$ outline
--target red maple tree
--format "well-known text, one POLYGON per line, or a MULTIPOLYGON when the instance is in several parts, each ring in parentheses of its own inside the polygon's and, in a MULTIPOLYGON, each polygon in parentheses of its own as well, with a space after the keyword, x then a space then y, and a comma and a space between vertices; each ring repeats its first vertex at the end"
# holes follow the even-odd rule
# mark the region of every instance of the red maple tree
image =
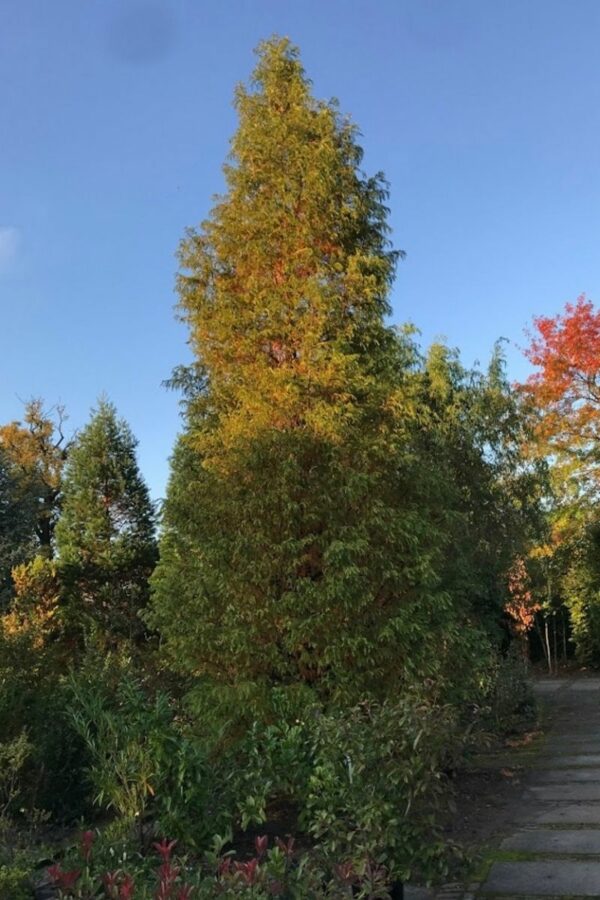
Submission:
POLYGON ((600 311, 596 312, 593 303, 582 294, 575 303, 567 303, 564 312, 553 317, 538 317, 534 319, 535 332, 524 354, 537 369, 522 387, 523 392, 528 395, 537 411, 537 433, 539 438, 547 443, 551 452, 578 454, 581 462, 593 462, 594 449, 600 436, 600 311))

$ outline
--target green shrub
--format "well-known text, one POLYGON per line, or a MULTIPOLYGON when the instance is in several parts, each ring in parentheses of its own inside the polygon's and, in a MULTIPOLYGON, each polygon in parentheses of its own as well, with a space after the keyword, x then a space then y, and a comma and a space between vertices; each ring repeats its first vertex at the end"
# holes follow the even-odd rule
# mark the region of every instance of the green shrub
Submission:
POLYGON ((494 665, 492 686, 488 698, 488 720, 494 731, 505 734, 521 730, 531 724, 535 720, 536 708, 529 672, 529 664, 517 642, 513 642, 505 656, 498 656, 494 665))
POLYGON ((47 810, 58 821, 72 820, 88 812, 82 788, 82 770, 85 762, 83 745, 67 720, 67 707, 70 699, 61 670, 64 666, 58 643, 47 645, 39 641, 36 629, 9 629, 11 616, 7 614, 0 623, 0 736, 3 741, 16 740, 25 731, 28 737, 29 751, 22 769, 20 805, 27 813, 35 808, 47 810))
POLYGON ((321 717, 315 723, 312 742, 312 767, 302 818, 315 841, 328 856, 383 862, 389 870, 407 880, 415 869, 427 877, 441 876, 447 871, 447 853, 436 827, 437 814, 448 804, 449 789, 444 772, 455 755, 459 741, 456 713, 450 707, 440 708, 414 697, 377 704, 365 702, 347 711, 321 717))
POLYGON ((32 896, 32 890, 29 881, 29 874, 27 870, 19 865, 0 865, 0 900, 31 900, 32 896))
POLYGON ((22 775, 25 764, 31 752, 31 746, 26 732, 22 731, 16 738, 0 743, 0 820, 9 815, 12 811, 22 792, 22 775))
POLYGON ((412 870, 430 879, 446 873, 454 847, 445 847, 438 834, 439 815, 448 805, 450 790, 444 771, 454 766, 461 748, 463 731, 455 709, 433 703, 416 694, 382 702, 366 701, 345 710, 326 711, 315 708, 307 710, 303 720, 252 729, 238 755, 239 774, 236 785, 242 827, 267 821, 274 807, 297 809, 299 825, 327 860, 351 860, 356 871, 375 860, 394 875, 407 878, 412 870))
POLYGON ((71 678, 72 706, 70 714, 72 725, 85 744, 91 760, 87 773, 96 804, 102 808, 114 810, 128 825, 137 824, 143 840, 144 820, 151 820, 154 828, 193 845, 206 840, 219 825, 219 810, 211 793, 215 780, 205 753, 186 734, 175 705, 166 694, 145 689, 142 681, 116 660, 109 657, 104 669, 96 668, 93 675, 85 668, 71 678))

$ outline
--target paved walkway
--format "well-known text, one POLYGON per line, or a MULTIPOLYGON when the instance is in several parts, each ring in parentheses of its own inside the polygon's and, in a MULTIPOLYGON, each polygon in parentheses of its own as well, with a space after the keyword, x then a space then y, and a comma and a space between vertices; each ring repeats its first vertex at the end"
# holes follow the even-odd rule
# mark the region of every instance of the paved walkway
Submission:
POLYGON ((549 729, 534 770, 527 779, 515 831, 503 841, 502 848, 512 860, 494 863, 485 882, 480 886, 475 895, 483 900, 517 898, 600 898, 600 677, 542 680, 536 687, 548 709, 549 729))

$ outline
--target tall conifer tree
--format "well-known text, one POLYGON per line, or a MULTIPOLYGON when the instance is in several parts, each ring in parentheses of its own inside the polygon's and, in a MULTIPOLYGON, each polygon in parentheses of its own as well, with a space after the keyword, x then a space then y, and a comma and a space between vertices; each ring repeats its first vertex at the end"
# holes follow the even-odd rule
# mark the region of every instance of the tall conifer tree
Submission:
POLYGON ((384 692, 412 667, 435 666, 436 654, 427 652, 431 624, 448 602, 437 591, 436 561, 442 541, 437 538, 444 511, 431 518, 424 509, 436 491, 430 473, 424 472, 409 445, 418 417, 412 398, 414 347, 384 322, 397 255, 388 242, 385 180, 363 175, 356 129, 333 103, 314 100, 296 50, 287 40, 273 39, 261 45, 251 86, 238 88, 235 100, 239 123, 225 171, 227 190, 198 231, 190 231, 181 246, 180 307, 197 361, 188 400, 185 431, 176 448, 164 516, 164 532, 149 621, 160 630, 174 667, 201 677, 207 697, 259 709, 275 688, 311 696, 350 698, 367 691, 384 692))

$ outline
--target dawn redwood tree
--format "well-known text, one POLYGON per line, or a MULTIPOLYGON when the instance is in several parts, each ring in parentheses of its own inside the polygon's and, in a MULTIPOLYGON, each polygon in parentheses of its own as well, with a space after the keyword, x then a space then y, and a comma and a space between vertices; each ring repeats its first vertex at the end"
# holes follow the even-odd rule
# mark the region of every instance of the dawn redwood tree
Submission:
POLYGON ((140 473, 136 457, 137 442, 125 420, 119 418, 113 405, 102 398, 89 423, 79 433, 70 453, 64 477, 62 513, 56 529, 59 575, 63 584, 68 620, 80 626, 96 626, 109 640, 113 637, 138 638, 144 630, 138 612, 147 604, 148 580, 156 560, 155 513, 146 485, 140 473))
POLYGON ((459 630, 451 598, 439 588, 439 564, 445 548, 447 510, 437 508, 437 472, 414 453, 414 436, 426 424, 416 403, 417 354, 410 339, 384 323, 398 253, 389 247, 385 180, 363 175, 356 128, 332 103, 315 100, 295 49, 287 40, 273 39, 261 45, 251 86, 238 88, 235 101, 239 122, 225 170, 227 189, 198 231, 190 231, 180 247, 179 306, 196 360, 193 370, 176 375, 188 392, 184 433, 175 450, 164 513, 160 563, 154 576, 149 623, 159 630, 172 667, 200 678, 202 702, 214 709, 220 699, 241 714, 270 706, 274 696, 350 699, 370 693, 382 696, 405 678, 432 675, 459 630))

